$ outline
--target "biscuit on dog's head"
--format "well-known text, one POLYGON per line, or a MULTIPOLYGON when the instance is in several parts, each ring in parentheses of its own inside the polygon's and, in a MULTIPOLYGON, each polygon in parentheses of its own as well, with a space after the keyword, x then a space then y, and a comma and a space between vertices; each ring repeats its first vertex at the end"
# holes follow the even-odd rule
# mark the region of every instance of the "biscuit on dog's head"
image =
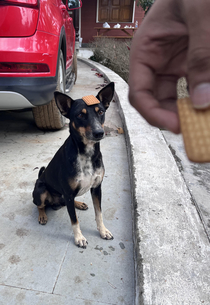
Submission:
POLYGON ((82 97, 82 99, 88 106, 93 105, 101 103, 100 102, 96 97, 92 95, 90 95, 82 97))

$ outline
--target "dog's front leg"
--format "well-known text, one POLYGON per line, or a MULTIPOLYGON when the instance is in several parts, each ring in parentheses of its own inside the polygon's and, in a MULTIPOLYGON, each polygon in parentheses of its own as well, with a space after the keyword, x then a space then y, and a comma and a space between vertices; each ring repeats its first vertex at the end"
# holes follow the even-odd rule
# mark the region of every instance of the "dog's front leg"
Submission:
POLYGON ((94 188, 91 189, 91 194, 95 211, 96 222, 97 224, 97 229, 99 230, 100 234, 103 239, 113 239, 113 236, 111 232, 104 226, 102 214, 101 207, 101 183, 98 187, 94 188))
POLYGON ((75 209, 74 202, 74 198, 65 197, 64 195, 64 198, 66 202, 68 212, 70 217, 73 230, 74 234, 75 244, 79 247, 86 248, 86 247, 88 243, 86 239, 83 235, 80 229, 79 221, 78 221, 75 209))

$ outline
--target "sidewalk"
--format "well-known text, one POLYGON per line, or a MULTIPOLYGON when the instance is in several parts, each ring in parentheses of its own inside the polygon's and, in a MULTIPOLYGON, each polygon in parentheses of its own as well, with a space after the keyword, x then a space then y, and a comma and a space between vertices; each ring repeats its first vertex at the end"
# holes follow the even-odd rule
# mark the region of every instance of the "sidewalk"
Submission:
POLYGON ((121 116, 125 128, 130 172, 133 209, 135 248, 136 292, 136 304, 153 305, 165 304, 186 305, 210 304, 210 246, 209 241, 190 194, 181 174, 160 130, 149 125, 144 121, 128 103, 128 86, 118 75, 98 63, 93 63, 101 73, 105 74, 108 80, 115 82, 116 90, 116 98, 119 104, 121 116))

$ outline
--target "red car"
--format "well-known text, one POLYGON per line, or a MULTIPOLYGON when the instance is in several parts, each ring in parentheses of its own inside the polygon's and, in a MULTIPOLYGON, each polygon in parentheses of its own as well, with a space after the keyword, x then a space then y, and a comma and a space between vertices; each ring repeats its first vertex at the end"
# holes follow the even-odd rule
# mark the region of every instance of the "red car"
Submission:
POLYGON ((0 110, 19 109, 32 108, 35 121, 38 127, 42 129, 59 129, 63 127, 64 123, 64 118, 60 113, 54 101, 54 91, 57 90, 64 92, 71 89, 76 79, 77 67, 75 47, 75 30, 73 25, 73 21, 67 10, 73 10, 81 7, 81 1, 77 0, 0 0, 0 103, 0 110))

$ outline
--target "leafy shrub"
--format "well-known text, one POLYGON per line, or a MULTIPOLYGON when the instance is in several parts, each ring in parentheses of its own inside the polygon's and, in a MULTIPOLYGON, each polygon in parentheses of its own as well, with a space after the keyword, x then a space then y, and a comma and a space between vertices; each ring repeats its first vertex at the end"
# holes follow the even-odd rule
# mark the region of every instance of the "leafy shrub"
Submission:
POLYGON ((125 41, 121 41, 116 39, 106 38, 99 38, 92 42, 90 46, 94 53, 92 57, 89 59, 91 59, 100 63, 109 68, 122 77, 126 82, 128 81, 129 71, 129 57, 131 42, 127 40, 125 41))

